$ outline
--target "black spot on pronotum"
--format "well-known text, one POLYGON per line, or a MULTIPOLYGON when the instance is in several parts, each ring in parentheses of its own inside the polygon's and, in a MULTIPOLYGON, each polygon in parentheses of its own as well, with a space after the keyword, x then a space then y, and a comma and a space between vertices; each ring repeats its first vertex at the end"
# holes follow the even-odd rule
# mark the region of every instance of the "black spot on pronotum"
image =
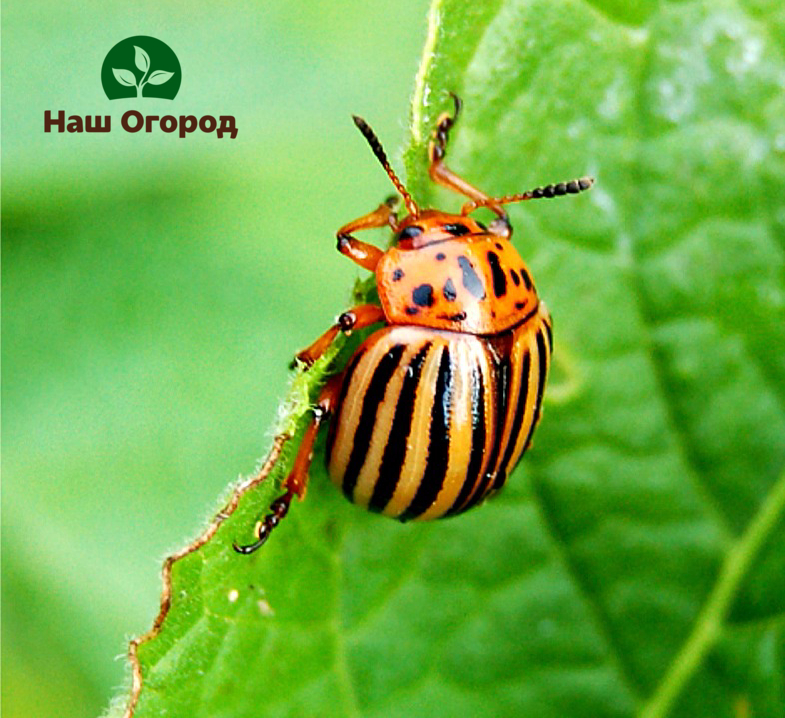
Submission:
POLYGON ((439 261, 443 261, 446 257, 446 255, 444 253, 440 252, 436 254, 436 259, 439 261))
POLYGON ((454 236, 460 236, 465 235, 470 233, 470 229, 466 225, 458 223, 452 224, 444 224, 442 227, 444 231, 454 236))
POLYGON ((428 307, 432 306, 434 301, 433 294, 433 289, 432 285, 425 283, 427 284, 422 284, 415 288, 412 293, 412 299, 415 305, 422 307, 428 307))
POLYGON ((486 295, 481 279, 477 274, 468 258, 464 256, 458 256, 458 262, 462 272, 462 282, 464 287, 477 299, 484 299, 486 295))
POLYGON ((415 307, 407 307, 406 306, 405 311, 406 314, 411 316, 419 314, 419 310, 415 307))
POLYGON ((506 294, 507 286, 506 276, 500 265, 498 256, 495 252, 489 251, 487 253, 487 257, 492 273, 493 287, 494 295, 498 298, 502 297, 506 294))
POLYGON ((466 312, 461 311, 455 314, 451 315, 447 317, 450 321, 460 322, 465 320, 467 316, 466 312))
POLYGON ((455 300, 457 296, 457 292, 451 278, 448 278, 445 283, 442 291, 444 296, 446 300, 451 302, 455 300))
POLYGON ((503 250, 503 246, 500 242, 496 242, 495 245, 496 248, 501 251, 503 250))
POLYGON ((411 239, 423 233, 423 228, 417 225, 412 225, 405 228, 399 233, 398 237, 398 241, 403 240, 411 239))
POLYGON ((402 269, 398 268, 397 268, 393 271, 392 276, 392 280, 394 281, 398 281, 404 277, 404 273, 402 269))

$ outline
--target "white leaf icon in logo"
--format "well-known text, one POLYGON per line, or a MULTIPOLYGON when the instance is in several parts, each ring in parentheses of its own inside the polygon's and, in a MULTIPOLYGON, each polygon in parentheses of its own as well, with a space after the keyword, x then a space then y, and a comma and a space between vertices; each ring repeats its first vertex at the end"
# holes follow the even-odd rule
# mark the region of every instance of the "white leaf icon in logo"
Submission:
POLYGON ((149 77, 147 81, 150 84, 157 85, 161 85, 168 81, 174 74, 173 72, 159 70, 152 73, 149 77))
POLYGON ((147 53, 141 48, 137 46, 134 46, 135 50, 135 63, 138 69, 144 73, 149 69, 150 65, 150 59, 147 53))
POLYGON ((130 87, 136 87, 136 77, 130 70, 112 68, 112 71, 116 80, 122 85, 130 87))

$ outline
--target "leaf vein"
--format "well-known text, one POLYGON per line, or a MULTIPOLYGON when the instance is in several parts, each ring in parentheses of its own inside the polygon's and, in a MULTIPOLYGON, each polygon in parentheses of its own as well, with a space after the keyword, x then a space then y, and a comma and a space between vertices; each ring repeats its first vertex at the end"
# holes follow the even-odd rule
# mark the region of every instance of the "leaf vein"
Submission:
POLYGON ((610 619, 598 595, 594 593, 582 575, 577 563, 573 558, 546 496, 540 481, 536 477, 536 472, 533 471, 531 481, 532 491, 536 500, 533 503, 550 538, 559 561, 563 566, 579 597, 588 610, 594 625, 608 649, 608 655, 612 665, 621 679, 624 688, 636 705, 642 700, 641 687, 635 676, 632 666, 626 661, 610 619))
POLYGON ((639 718, 663 718, 667 715, 683 689, 699 667, 719 637, 728 612, 738 589, 752 563, 781 516, 785 515, 785 472, 784 470, 744 532, 729 551, 712 589, 699 615, 694 627, 649 700, 639 714, 639 718))

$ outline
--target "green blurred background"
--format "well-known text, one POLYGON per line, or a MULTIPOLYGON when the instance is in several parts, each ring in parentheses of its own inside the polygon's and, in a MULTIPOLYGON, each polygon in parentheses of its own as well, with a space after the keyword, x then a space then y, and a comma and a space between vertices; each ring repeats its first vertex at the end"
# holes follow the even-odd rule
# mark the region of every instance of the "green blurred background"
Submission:
POLYGON ((129 636, 147 631, 158 608, 160 559, 201 529, 229 482, 250 471, 266 447, 292 352, 311 340, 347 302, 347 289, 361 272, 335 252, 333 234, 338 226, 374 206, 390 187, 349 118, 350 111, 368 118, 395 158, 404 137, 411 90, 425 32, 426 0, 404 0, 394 8, 382 1, 181 3, 165 2, 63 4, 14 0, 3 4, 3 272, 3 620, 2 705, 5 716, 96 716, 125 678, 124 654, 129 636), (175 51, 183 69, 183 83, 175 102, 154 99, 107 101, 100 85, 103 56, 120 40, 137 34, 157 36, 175 51), (147 114, 234 114, 240 132, 235 140, 208 135, 128 134, 119 127, 120 115, 132 108, 147 114), (112 115, 110 134, 44 134, 43 112, 62 110, 68 115, 112 115))

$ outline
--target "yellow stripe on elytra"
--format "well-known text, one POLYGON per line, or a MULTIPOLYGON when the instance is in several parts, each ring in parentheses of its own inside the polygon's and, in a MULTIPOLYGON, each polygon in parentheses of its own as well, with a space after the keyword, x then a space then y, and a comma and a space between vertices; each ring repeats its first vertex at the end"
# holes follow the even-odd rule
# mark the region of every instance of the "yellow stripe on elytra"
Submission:
MULTIPOLYGON (((383 399, 378 409, 369 448, 354 491, 353 501, 362 507, 367 507, 373 494, 376 485, 379 479, 379 472, 383 456, 387 445, 395 415, 396 409, 409 362, 420 349, 422 344, 409 343, 402 357, 399 364, 389 382, 383 399)), ((390 344, 385 342, 389 349, 390 344)))
MULTIPOLYGON (((450 508, 457 497, 466 477, 466 468, 469 464, 471 449, 472 428, 471 407, 471 373, 458 371, 453 373, 453 391, 450 406, 450 420, 448 464, 442 488, 431 506, 417 520, 427 520, 440 517, 450 508)), ((452 356, 453 366, 464 367, 476 363, 476 348, 481 346, 476 340, 459 338, 446 343, 452 356)))
POLYGON ((360 419, 367 388, 377 368, 380 361, 389 347, 384 341, 377 341, 369 347, 357 366, 351 379, 351 384, 340 410, 339 415, 333 419, 337 421, 329 472, 335 483, 340 486, 348 465, 360 419))
MULTIPOLYGON (((525 442, 533 422, 537 403, 537 394, 539 382, 539 373, 540 361, 539 352, 536 340, 537 330, 542 326, 540 321, 534 327, 525 329, 528 335, 522 343, 527 347, 530 355, 530 364, 527 388, 526 404, 519 434, 516 438, 516 445, 508 467, 508 473, 512 471, 520 458, 525 448, 525 442)), ((543 338, 546 343, 546 353, 547 351, 547 339, 543 338)))
POLYGON ((422 440, 410 440, 405 448, 406 456, 395 492, 382 513, 389 516, 399 516, 409 505, 413 499, 419 486, 425 469, 430 442, 421 438, 429 436, 432 411, 441 355, 441 345, 437 343, 429 349, 423 366, 414 406, 409 436, 413 438, 418 436, 422 440))

